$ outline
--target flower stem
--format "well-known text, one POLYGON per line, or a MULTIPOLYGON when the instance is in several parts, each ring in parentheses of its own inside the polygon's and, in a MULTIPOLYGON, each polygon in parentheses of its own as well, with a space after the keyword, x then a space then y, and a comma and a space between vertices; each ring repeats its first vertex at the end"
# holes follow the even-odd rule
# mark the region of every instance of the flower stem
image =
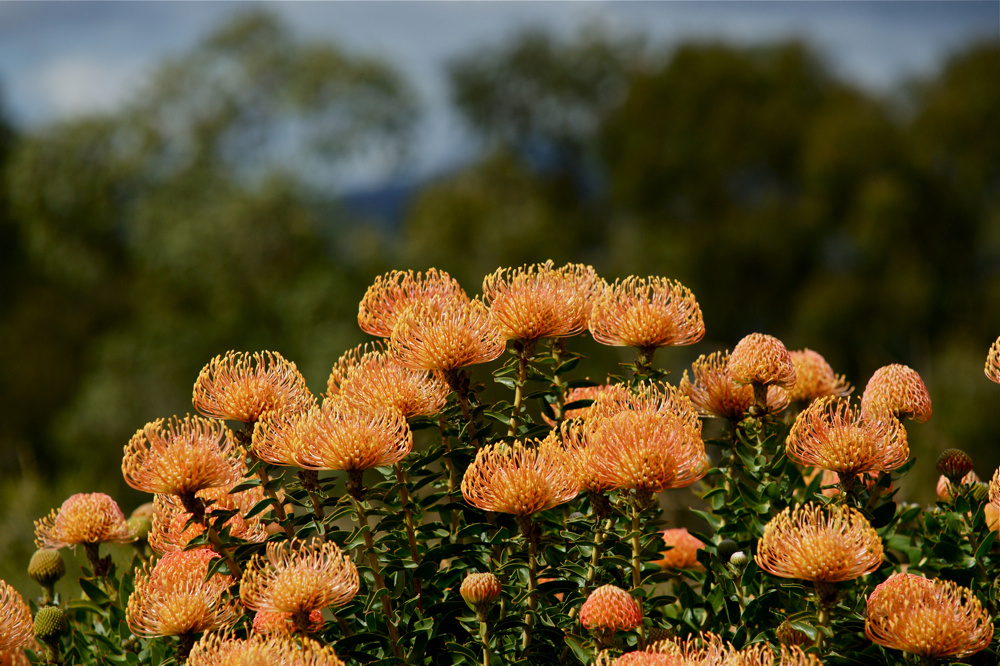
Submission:
MULTIPOLYGON (((411 510, 411 504, 407 487, 408 477, 401 464, 396 463, 394 467, 396 472, 399 489, 400 499, 411 557, 415 565, 420 566, 421 558, 416 539, 413 514, 411 510)), ((419 578, 413 577, 414 587, 417 594, 417 608, 422 610, 422 586, 419 578)))
POLYGON ((522 534, 528 543, 528 575, 529 573, 527 608, 524 621, 525 625, 522 641, 522 649, 526 655, 531 642, 534 624, 534 615, 537 610, 537 562, 538 530, 532 525, 531 516, 518 516, 518 522, 522 534))
POLYGON ((483 648, 483 666, 490 666, 490 658, 491 654, 489 644, 489 636, 487 623, 484 618, 479 620, 479 635, 483 648))
MULTIPOLYGON (((384 590, 388 591, 382 576, 367 515, 364 509, 363 499, 356 497, 352 497, 359 526, 363 533, 369 564, 372 570, 377 591, 384 590)), ((403 654, 399 644, 399 635, 395 622, 389 594, 383 594, 380 599, 388 630, 393 653, 397 659, 403 660, 403 654)))
POLYGON ((552 385, 555 390, 557 400, 553 408, 557 425, 565 419, 565 407, 567 387, 565 383, 558 374, 558 370, 562 364, 565 347, 565 338, 553 338, 551 344, 551 353, 553 360, 553 376, 552 385))
MULTIPOLYGON (((633 590, 640 590, 642 582, 641 542, 640 531, 640 516, 651 498, 649 491, 643 490, 635 490, 632 498, 631 507, 631 525, 632 565, 632 576, 633 590)), ((644 650, 646 641, 644 625, 640 623, 638 627, 639 641, 639 648, 644 650)))
POLYGON ((524 410, 523 401, 524 391, 527 378, 530 359, 535 347, 536 341, 530 340, 526 341, 515 341, 513 345, 517 356, 518 368, 514 384, 515 392, 508 432, 508 437, 516 437, 521 415, 524 410))

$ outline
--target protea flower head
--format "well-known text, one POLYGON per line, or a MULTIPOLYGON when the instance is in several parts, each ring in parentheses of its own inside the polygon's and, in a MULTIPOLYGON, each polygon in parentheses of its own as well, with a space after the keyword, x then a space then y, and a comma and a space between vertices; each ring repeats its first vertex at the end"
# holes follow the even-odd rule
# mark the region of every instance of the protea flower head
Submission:
POLYGON ((988 379, 1000 384, 1000 337, 999 337, 991 346, 988 352, 985 368, 985 374, 988 379))
POLYGON ((169 494, 185 497, 207 488, 230 485, 242 479, 243 454, 236 445, 231 431, 220 421, 193 416, 182 418, 158 419, 139 429, 124 448, 122 470, 125 481, 132 487, 145 492, 169 494))
POLYGON ((589 630, 610 632, 619 631, 627 631, 638 627, 642 622, 643 615, 640 604, 625 590, 613 585, 603 585, 592 591, 580 609, 579 618, 581 624, 589 630))
POLYGON ((550 260, 543 264, 527 265, 517 269, 499 269, 483 280, 483 298, 497 327, 507 340, 534 341, 543 338, 567 337, 579 334, 586 328, 592 305, 600 287, 599 280, 593 268, 579 264, 569 264, 557 269, 550 260))
POLYGON ((101 543, 130 543, 133 538, 123 513, 114 499, 103 493, 79 493, 67 498, 58 510, 54 510, 46 517, 35 522, 36 548, 51 548, 74 547, 78 545, 95 545, 101 543))
POLYGON ((249 353, 230 351, 211 360, 201 371, 194 385, 193 404, 197 410, 208 417, 233 420, 249 424, 255 423, 265 412, 282 408, 307 409, 315 403, 315 399, 310 392, 303 377, 294 363, 287 360, 276 352, 249 353))
POLYGON ((769 644, 761 642, 753 643, 740 649, 711 632, 684 639, 671 639, 658 642, 647 649, 647 653, 660 654, 668 659, 662 662, 652 661, 635 661, 628 664, 665 664, 669 666, 776 666, 822 666, 816 655, 808 655, 798 646, 781 646, 777 655, 769 644))
POLYGON ((973 462, 967 453, 959 449, 953 448, 949 448, 942 452, 937 459, 936 466, 937 470, 952 483, 962 483, 964 478, 973 471, 973 462))
POLYGON ((211 633, 205 635, 193 648, 186 662, 189 666, 345 666, 344 662, 338 658, 333 648, 307 638, 298 637, 294 639, 285 636, 252 634, 246 639, 235 638, 225 633, 211 633))
POLYGON ((309 543, 299 540, 288 542, 271 542, 267 546, 265 555, 256 554, 245 569, 240 584, 240 597, 245 605, 254 610, 308 615, 312 611, 345 604, 358 593, 360 582, 357 568, 334 542, 309 543))
POLYGON ((662 532, 664 544, 671 548, 661 554, 664 558, 655 562, 665 569, 703 569, 697 558, 697 552, 704 547, 704 543, 689 533, 688 528, 674 528, 665 530, 662 532))
POLYGON ((325 401, 336 399, 372 410, 390 408, 398 410, 407 418, 437 414, 444 409, 450 389, 440 378, 423 370, 414 370, 403 366, 380 344, 365 344, 345 353, 333 368, 328 381, 325 401))
POLYGON ((896 573, 875 588, 868 599, 865 626, 866 635, 877 644, 924 657, 941 658, 964 658, 986 648, 991 642, 994 630, 990 617, 972 591, 949 581, 938 581, 907 573, 896 573))
MULTIPOLYGON (((592 401, 589 405, 564 410, 563 420, 586 420, 589 416, 596 398, 603 393, 608 391, 627 390, 627 387, 609 383, 594 386, 576 387, 566 390, 564 404, 569 405, 586 401, 592 401)), ((557 427, 558 423, 543 412, 542 419, 551 427, 557 427)))
POLYGON ((691 345, 701 340, 705 333, 702 312, 692 292, 678 282, 658 277, 639 278, 631 276, 609 285, 602 280, 602 287, 594 301, 590 316, 589 328, 595 340, 604 345, 633 347, 647 353, 661 347, 691 345))
POLYGON ((219 556, 205 549, 166 553, 153 566, 136 570, 135 589, 128 599, 126 617, 129 627, 134 633, 144 636, 176 636, 196 633, 232 626, 241 614, 238 602, 224 599, 223 595, 232 583, 232 576, 216 574, 206 580, 210 563, 219 556))
POLYGON ((531 446, 519 441, 508 444, 503 442, 485 446, 478 451, 475 459, 465 472, 461 485, 463 496, 468 503, 482 510, 527 517, 571 500, 578 494, 579 488, 571 471, 566 465, 557 440, 552 436, 531 446))
POLYGON ((30 643, 34 635, 33 620, 29 607, 19 593, 12 587, 4 581, 0 579, 0 650, 15 650, 30 643))
MULTIPOLYGON (((753 388, 749 385, 739 385, 733 379, 727 368, 730 356, 728 352, 717 352, 699 356, 692 365, 690 380, 686 369, 678 386, 690 399, 700 414, 707 416, 725 418, 731 421, 741 421, 755 401, 753 388)), ((768 413, 780 412, 789 404, 789 395, 785 389, 777 385, 769 385, 766 392, 768 413)))
POLYGON ((296 441, 298 425, 309 412, 292 409, 284 408, 265 412, 255 424, 251 438, 251 449, 258 458, 275 465, 284 466, 291 466, 296 465, 294 457, 295 450, 301 445, 296 441))
POLYGON ((49 587, 62 578, 66 570, 64 561, 59 549, 41 548, 32 555, 27 570, 30 577, 42 586, 49 587))
POLYGON ((933 415, 930 395, 920 375, 908 366, 897 364, 891 364, 878 369, 869 380, 862 395, 862 411, 868 414, 886 411, 900 419, 909 418, 918 422, 925 422, 933 415))
POLYGON ((884 559, 881 540, 876 531, 858 510, 836 505, 824 507, 817 504, 808 504, 793 509, 789 507, 765 525, 763 537, 758 541, 756 560, 758 566, 775 576, 811 581, 815 583, 831 583, 855 579, 876 570, 884 559))
MULTIPOLYGON (((259 634, 271 636, 290 636, 297 633, 293 613, 287 612, 256 611, 252 624, 253 631, 259 634)), ((320 610, 313 610, 307 616, 306 628, 308 633, 316 633, 322 630, 325 621, 320 610)))
POLYGON ((498 578, 492 573, 471 573, 465 577, 460 588, 460 594, 472 610, 477 613, 480 621, 484 621, 490 609, 499 597, 501 593, 501 584, 498 578))
MULTIPOLYGON (((232 539, 259 543, 267 539, 267 530, 259 516, 245 517, 265 496, 264 490, 258 485, 236 493, 230 493, 232 485, 198 491, 197 498, 207 506, 205 513, 210 521, 215 512, 232 511, 233 515, 223 524, 232 539)), ((199 522, 192 522, 192 516, 175 496, 159 494, 154 497, 154 511, 148 538, 149 545, 156 552, 161 554, 186 549, 191 540, 203 533, 205 528, 199 522)))
POLYGON ((57 642, 59 638, 69 633, 70 628, 68 620, 63 610, 57 606, 44 606, 38 610, 35 616, 33 625, 35 637, 47 643, 57 642))
POLYGON ((796 377, 795 367, 790 354, 783 343, 775 337, 759 333, 752 333, 741 339, 732 352, 727 363, 727 368, 732 378, 738 385, 777 386, 787 389, 795 387, 796 377))
POLYGON ((805 401, 830 396, 844 397, 852 392, 853 388, 842 375, 837 375, 822 355, 810 349, 789 351, 796 373, 796 381, 794 385, 789 391, 789 400, 794 401, 805 401))
POLYGON ((598 473, 594 457, 595 450, 589 437, 589 430, 584 421, 577 419, 563 421, 558 431, 563 446, 561 450, 564 464, 574 479, 581 492, 600 493, 612 489, 612 485, 598 473))
POLYGON ((904 464, 910 454, 905 428, 894 418, 884 413, 867 413, 851 405, 848 399, 828 397, 816 400, 798 415, 786 442, 786 450, 789 457, 804 465, 818 467, 837 472, 842 480, 864 472, 893 470, 904 464))
POLYGON ((468 302, 469 298, 459 284, 446 272, 432 268, 424 273, 409 271, 392 271, 376 278, 373 284, 367 290, 359 305, 358 321, 361 328, 366 333, 380 337, 390 337, 399 318, 406 309, 421 301, 441 298, 463 302, 468 302))

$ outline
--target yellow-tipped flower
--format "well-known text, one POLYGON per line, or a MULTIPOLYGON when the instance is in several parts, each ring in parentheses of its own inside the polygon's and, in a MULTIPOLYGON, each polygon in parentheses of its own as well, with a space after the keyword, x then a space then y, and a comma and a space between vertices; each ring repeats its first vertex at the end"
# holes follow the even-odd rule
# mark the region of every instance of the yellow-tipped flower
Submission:
POLYGON ((506 339, 525 341, 577 335, 586 328, 593 301, 599 290, 599 279, 592 267, 579 264, 571 264, 555 269, 551 260, 543 264, 526 265, 518 269, 500 269, 485 278, 483 284, 483 297, 498 328, 506 339))
MULTIPOLYGON (((706 416, 725 418, 734 421, 742 420, 754 402, 754 393, 751 386, 737 384, 728 370, 729 352, 717 352, 699 356, 691 366, 692 380, 685 369, 679 387, 690 399, 699 412, 706 416)), ((769 413, 779 412, 787 407, 790 398, 786 390, 776 385, 770 385, 767 390, 767 409, 769 413)))
POLYGON ((590 316, 589 328, 594 339, 603 345, 626 346, 649 352, 661 347, 691 345, 701 340, 705 333, 702 312, 692 292, 681 283, 658 277, 640 278, 632 276, 609 285, 602 280, 602 289, 594 301, 590 316))
POLYGON ((36 544, 37 548, 51 548, 74 547, 78 545, 92 545, 102 543, 130 543, 133 538, 123 513, 113 498, 103 493, 79 493, 67 498, 58 510, 54 510, 46 517, 35 522, 36 544))
POLYGON ((310 412, 284 408, 267 412, 255 423, 251 441, 251 449, 258 458, 275 465, 288 466, 296 465, 294 454, 299 445, 296 440, 298 424, 310 412))
POLYGON ((789 507, 765 525, 763 537, 758 541, 756 561, 761 568, 778 577, 828 583, 852 580, 876 570, 884 559, 882 542, 876 531, 858 510, 832 505, 825 507, 813 503, 793 509, 789 507))
POLYGON ((565 464, 555 437, 550 437, 536 447, 529 447, 519 441, 488 445, 479 450, 474 461, 466 470, 461 485, 463 496, 467 502, 483 510, 527 517, 571 500, 578 494, 579 489, 571 472, 565 464))
POLYGON ((786 442, 787 455, 801 464, 817 467, 837 472, 842 478, 865 472, 894 470, 904 464, 910 455, 905 428, 894 418, 883 413, 867 413, 852 406, 847 399, 828 397, 816 400, 798 415, 786 442))
POLYGON ((655 562, 665 569, 704 569, 697 558, 697 554, 704 546, 703 542, 689 533, 686 528, 674 528, 663 531, 662 536, 664 544, 671 548, 661 554, 664 558, 655 562))
POLYGON ((880 645, 925 657, 938 658, 964 658, 986 648, 992 640, 994 629, 989 615, 972 592, 949 581, 938 581, 907 573, 896 573, 875 588, 868 598, 865 631, 870 640, 880 645))
POLYGON ((760 642, 739 649, 715 634, 708 633, 685 639, 670 639, 656 643, 643 652, 627 653, 614 662, 614 666, 773 666, 821 666, 819 659, 814 655, 807 654, 798 646, 781 646, 776 658, 774 650, 769 644, 760 642))
POLYGON ((180 496, 189 495, 207 488, 230 485, 241 479, 243 455, 235 444, 232 433, 222 422, 194 416, 186 416, 182 418, 158 419, 139 429, 124 448, 122 470, 125 481, 133 488, 150 493, 172 494, 180 496))
POLYGON ((201 371, 194 385, 193 404, 200 413, 213 418, 234 420, 249 424, 255 423, 265 412, 282 408, 307 409, 316 403, 296 365, 275 352, 250 353, 230 351, 211 360, 201 371))
POLYGON ((223 599, 223 594, 232 583, 232 576, 217 574, 206 580, 210 562, 218 557, 215 553, 204 549, 166 553, 153 567, 136 570, 135 589, 129 598, 126 610, 126 619, 131 630, 141 636, 175 636, 213 630, 232 626, 239 617, 240 609, 237 602, 223 599))
POLYGON ((446 272, 431 268, 425 273, 409 271, 392 271, 383 276, 379 276, 368 289, 359 305, 358 321, 361 329, 368 334, 383 337, 390 337, 399 318, 406 309, 421 301, 441 299, 454 300, 467 303, 469 298, 459 284, 446 272))
POLYGON ((854 390, 843 375, 837 375, 822 355, 809 349, 789 351, 796 373, 796 382, 789 392, 789 400, 795 401, 813 400, 819 398, 830 396, 842 397, 850 394, 854 390))
POLYGON ((642 610, 638 602, 625 590, 613 585, 603 585, 592 591, 580 609, 579 618, 581 624, 589 630, 602 631, 627 631, 638 627, 642 622, 642 610))
POLYGON ((392 331, 390 346, 391 352, 402 365, 411 369, 449 373, 467 366, 492 361, 499 357, 506 347, 504 337, 491 319, 487 307, 479 300, 465 301, 442 297, 430 300, 418 301, 400 314, 392 331))
POLYGON ((481 621, 485 619, 490 609, 499 597, 501 593, 501 584, 498 578, 492 573, 473 573, 466 576, 460 587, 460 594, 472 610, 477 613, 481 621))
POLYGON ((193 648, 187 661, 188 666, 345 666, 344 662, 338 658, 333 648, 306 638, 293 639, 285 636, 264 636, 256 633, 245 639, 237 639, 225 634, 211 633, 204 636, 193 648))
POLYGON ((34 635, 33 619, 29 608, 19 593, 4 581, 0 579, 0 651, 15 650, 30 643, 33 639, 34 635))
POLYGON ((272 542, 267 545, 266 555, 255 555, 245 569, 240 585, 240 597, 246 607, 259 611, 294 613, 305 613, 345 604, 358 593, 360 582, 357 568, 335 543, 331 542, 309 544, 298 539, 290 542, 272 542))
POLYGON ((886 411, 900 419, 909 418, 918 422, 925 422, 932 416, 932 407, 930 395, 920 375, 908 366, 897 364, 891 364, 877 370, 868 381, 862 396, 862 411, 866 414, 871 415, 886 411))
POLYGON ((1000 384, 1000 337, 999 337, 991 346, 988 352, 985 368, 985 374, 988 379, 1000 384))
POLYGON ((775 337, 759 333, 752 333, 741 340, 732 351, 727 364, 727 368, 733 380, 740 385, 778 386, 787 389, 792 389, 796 382, 796 372, 791 356, 783 343, 775 337))
MULTIPOLYGON (((196 496, 208 505, 205 513, 208 520, 212 520, 214 512, 231 511, 236 512, 223 524, 232 539, 260 543, 267 538, 266 527, 257 515, 246 519, 245 515, 265 497, 264 490, 258 485, 236 493, 230 493, 231 485, 199 491, 196 496)), ((190 515, 175 496, 160 494, 154 497, 154 511, 148 538, 149 545, 156 552, 161 554, 186 549, 190 541, 205 531, 204 527, 196 522, 192 523, 190 515)))
POLYGON ((412 435, 404 415, 400 412, 387 408, 376 411, 370 411, 335 400, 325 402, 322 408, 313 409, 303 417, 296 427, 293 456, 297 464, 306 469, 323 470, 361 471, 375 467, 392 465, 402 460, 412 449, 412 435))
POLYGON ((327 384, 326 401, 336 399, 372 410, 390 408, 398 410, 407 418, 437 414, 444 409, 450 390, 442 380, 424 370, 414 370, 403 366, 379 344, 370 345, 365 344, 344 354, 333 368, 327 384))
MULTIPOLYGON (((253 631, 259 634, 270 636, 290 636, 297 633, 294 621, 294 613, 285 612, 256 611, 252 625, 253 631)), ((308 633, 313 634, 322 631, 325 621, 320 610, 313 610, 308 614, 306 626, 308 633)))

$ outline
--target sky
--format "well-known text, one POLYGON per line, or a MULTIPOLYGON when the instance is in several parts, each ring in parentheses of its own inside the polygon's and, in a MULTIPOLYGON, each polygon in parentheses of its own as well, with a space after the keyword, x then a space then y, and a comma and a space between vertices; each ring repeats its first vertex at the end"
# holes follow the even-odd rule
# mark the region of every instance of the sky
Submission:
MULTIPOLYGON (((835 74, 875 92, 888 92, 912 77, 933 74, 947 55, 980 39, 1000 39, 1000 1, 938 1, 630 2, 239 2, 61 2, 0 0, 0 102, 8 118, 21 128, 29 129, 84 113, 111 111, 128 101, 143 84, 145 77, 161 60, 184 53, 234 13, 261 6, 279 15, 301 38, 331 40, 354 52, 377 56, 399 69, 420 93, 424 112, 417 136, 415 171, 428 173, 463 159, 469 137, 449 106, 445 65, 449 60, 480 47, 501 44, 505 38, 525 28, 543 28, 568 38, 584 26, 598 24, 614 34, 639 35, 667 49, 684 41, 720 39, 739 44, 757 44, 792 38, 804 39, 825 58, 835 74)), ((379 173, 363 176, 377 181, 379 173)))

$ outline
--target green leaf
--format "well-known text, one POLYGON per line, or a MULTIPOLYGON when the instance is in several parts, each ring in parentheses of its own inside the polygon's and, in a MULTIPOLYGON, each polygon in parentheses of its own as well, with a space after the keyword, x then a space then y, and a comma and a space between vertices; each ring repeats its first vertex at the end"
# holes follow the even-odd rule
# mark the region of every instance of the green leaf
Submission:
POLYGON ((590 664, 594 658, 593 652, 585 647, 583 639, 574 635, 567 634, 565 638, 565 642, 580 661, 585 664, 590 664))
POLYGON ((79 581, 80 587, 90 600, 97 604, 102 605, 109 604, 110 600, 106 593, 102 590, 93 582, 85 578, 80 578, 79 581))
POLYGON ((988 555, 998 535, 999 532, 991 530, 983 541, 981 542, 976 550, 975 559, 980 561, 988 555))

